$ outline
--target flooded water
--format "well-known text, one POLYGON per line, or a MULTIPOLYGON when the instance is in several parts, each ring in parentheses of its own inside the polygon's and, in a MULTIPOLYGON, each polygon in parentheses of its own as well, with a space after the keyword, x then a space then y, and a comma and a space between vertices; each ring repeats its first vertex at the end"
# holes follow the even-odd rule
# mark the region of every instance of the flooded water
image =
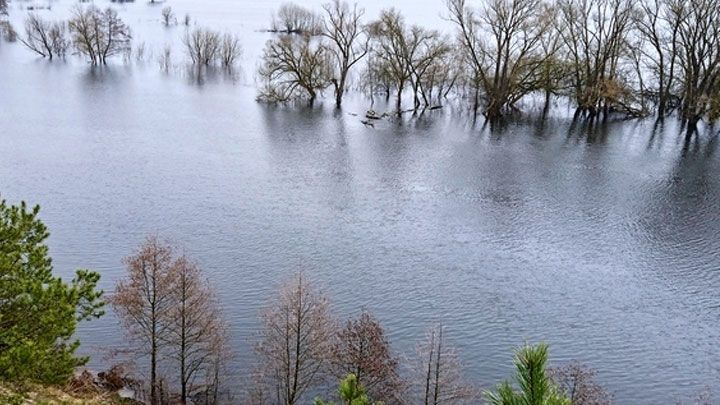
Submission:
MULTIPOLYGON (((36 58, 19 44, 0 43, 0 194, 13 203, 23 200, 42 205, 42 217, 52 232, 50 245, 56 271, 68 277, 79 266, 101 271, 106 291, 125 273, 121 261, 151 232, 173 239, 197 259, 217 287, 231 328, 234 352, 233 373, 238 379, 250 366, 258 312, 282 281, 301 268, 331 297, 337 316, 356 315, 363 307, 378 315, 398 353, 410 353, 426 328, 441 321, 461 353, 470 379, 487 388, 511 374, 511 349, 526 342, 549 341, 554 364, 576 359, 598 370, 600 382, 613 392, 618 403, 655 404, 691 397, 720 380, 720 161, 716 153, 718 137, 708 130, 688 141, 673 119, 661 125, 653 120, 586 123, 573 121, 560 111, 547 120, 522 119, 498 129, 471 120, 464 109, 455 107, 367 127, 353 113, 364 113, 370 102, 359 96, 351 98, 342 112, 333 110, 329 97, 314 108, 266 106, 255 102, 254 70, 267 33, 260 32, 278 1, 178 0, 170 3, 179 17, 188 12, 199 24, 234 30, 241 35, 245 51, 241 68, 232 78, 219 73, 198 79, 182 70, 181 26, 166 29, 159 24, 160 8, 141 2, 121 5, 121 14, 134 30, 135 43, 147 42, 149 53, 167 43, 175 44, 176 69, 164 74, 152 58, 94 69, 75 58, 50 63, 36 58)), ((102 350, 121 344, 123 333, 111 315, 81 326, 84 352, 94 354, 93 366, 103 366, 102 350)), ((402 2, 393 2, 412 22, 443 27, 442 2, 402 2)), ((46 16, 66 16, 69 4, 56 1, 46 16)), ((11 5, 11 18, 20 32, 23 15, 16 0, 11 5)), ((365 5, 371 18, 386 4, 377 0, 365 5)))

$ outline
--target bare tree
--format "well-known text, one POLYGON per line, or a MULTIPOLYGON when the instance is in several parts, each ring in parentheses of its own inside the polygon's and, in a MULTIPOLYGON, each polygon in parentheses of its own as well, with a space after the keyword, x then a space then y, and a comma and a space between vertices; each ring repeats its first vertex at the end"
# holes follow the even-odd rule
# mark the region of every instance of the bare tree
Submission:
POLYGON ((381 74, 392 86, 396 92, 396 109, 399 115, 402 108, 402 96, 406 86, 411 77, 410 60, 411 47, 408 43, 408 35, 403 16, 395 9, 381 11, 380 19, 369 25, 369 32, 373 40, 372 49, 372 62, 376 64, 373 70, 381 74))
POLYGON ((226 33, 222 35, 220 47, 218 54, 218 58, 221 65, 226 68, 232 68, 235 64, 236 60, 242 55, 242 48, 239 37, 230 33, 226 33))
POLYGON ((445 340, 443 327, 439 326, 428 331, 426 339, 417 349, 417 359, 414 372, 414 390, 417 398, 416 402, 428 405, 473 403, 477 401, 478 391, 464 381, 462 366, 456 352, 445 340))
POLYGON ((258 73, 264 84, 257 99, 268 102, 283 102, 296 99, 306 99, 312 105, 320 92, 330 85, 331 69, 326 47, 313 42, 311 37, 304 35, 300 37, 285 35, 278 38, 268 41, 264 49, 262 64, 258 73))
POLYGON ((0 15, 8 15, 8 0, 0 0, 0 15))
POLYGON ((694 0, 687 2, 673 2, 674 12, 682 18, 678 28, 678 33, 681 49, 678 56, 680 68, 682 72, 681 82, 682 88, 682 116, 693 127, 701 119, 713 111, 720 99, 720 8, 714 0, 694 0))
POLYGON ((192 31, 187 33, 183 39, 183 43, 186 47, 186 51, 190 58, 193 64, 209 66, 217 58, 221 48, 221 37, 219 33, 209 29, 197 28, 192 31))
POLYGON ((372 51, 368 56, 366 65, 360 80, 361 88, 367 91, 373 101, 376 93, 384 94, 386 102, 389 101, 390 96, 393 85, 393 81, 388 71, 388 65, 384 60, 380 58, 372 51))
POLYGON ((542 48, 543 38, 549 34, 554 23, 552 9, 539 0, 488 0, 483 8, 475 10, 467 6, 465 0, 449 0, 447 4, 450 14, 450 20, 457 25, 459 33, 459 42, 465 54, 465 60, 473 74, 472 80, 476 88, 475 104, 477 108, 479 89, 483 92, 485 99, 485 115, 491 119, 497 118, 513 109, 515 104, 526 95, 541 88, 542 68, 553 52, 546 52, 557 48, 542 48))
POLYGON ((160 68, 163 72, 169 72, 172 65, 172 48, 170 45, 166 45, 163 49, 158 61, 160 68))
POLYGON ((441 83, 446 86, 449 71, 441 73, 447 66, 444 60, 451 54, 452 48, 445 37, 441 36, 439 32, 416 26, 406 28, 402 15, 394 9, 381 11, 380 19, 370 24, 369 31, 372 39, 371 54, 366 78, 385 86, 388 97, 391 86, 396 92, 396 109, 399 115, 402 111, 402 96, 407 86, 411 86, 415 110, 422 104, 428 107, 432 94, 432 90, 435 85, 441 83))
POLYGON ((305 35, 317 35, 321 33, 322 28, 322 24, 319 16, 312 11, 293 3, 284 3, 273 17, 270 31, 278 33, 305 35))
POLYGON ((387 402, 395 402, 400 401, 401 394, 404 389, 404 383, 400 377, 398 368, 399 360, 392 355, 390 345, 380 324, 370 313, 363 311, 361 315, 355 319, 348 320, 345 327, 339 331, 332 354, 331 372, 334 377, 340 380, 352 373, 356 376, 358 383, 365 387, 369 396, 374 400, 387 402))
POLYGON ((78 53, 87 56, 92 64, 107 64, 107 59, 115 55, 126 53, 130 49, 131 39, 130 30, 120 18, 115 10, 109 7, 103 11, 92 5, 85 8, 78 6, 73 9, 72 16, 69 25, 73 43, 78 53))
POLYGON ((174 22, 176 23, 176 19, 175 14, 170 6, 168 6, 163 8, 161 12, 163 24, 167 27, 174 22))
POLYGON ((227 325, 223 323, 217 323, 208 346, 210 350, 209 363, 205 370, 205 388, 204 393, 205 399, 205 403, 214 405, 220 403, 219 394, 219 389, 223 381, 223 376, 226 371, 226 367, 233 354, 229 344, 228 332, 227 325))
POLYGON ((335 76, 332 80, 335 92, 336 108, 341 106, 350 69, 368 53, 369 47, 369 40, 361 21, 365 9, 358 9, 357 4, 351 8, 345 1, 336 0, 323 6, 326 14, 323 22, 324 26, 323 34, 330 42, 328 48, 333 58, 335 66, 335 76))
POLYGON ((127 52, 130 48, 131 37, 130 30, 120 18, 116 10, 108 7, 101 15, 102 28, 99 32, 97 41, 98 55, 102 63, 106 64, 109 57, 127 52))
POLYGON ((127 278, 117 283, 115 293, 110 299, 112 307, 126 329, 138 352, 150 356, 150 404, 155 405, 159 403, 159 390, 158 365, 160 353, 167 340, 173 307, 174 286, 173 277, 173 250, 170 246, 159 241, 157 237, 148 237, 136 253, 125 259, 128 273, 127 278))
POLYGON ((93 6, 85 8, 78 5, 72 11, 72 16, 69 22, 69 27, 72 37, 73 44, 78 53, 86 55, 92 64, 97 64, 98 57, 96 50, 96 45, 99 27, 101 24, 99 17, 99 10, 93 6))
POLYGON ((263 328, 260 335, 261 341, 256 350, 262 361, 262 372, 258 373, 261 379, 254 388, 264 392, 264 396, 272 395, 276 396, 275 403, 290 405, 300 403, 304 393, 323 382, 323 372, 329 364, 329 358, 333 345, 333 339, 336 333, 336 324, 331 315, 327 298, 313 288, 302 274, 298 274, 292 282, 283 287, 276 302, 262 314, 263 328))
POLYGON ((641 38, 649 45, 637 48, 645 67, 652 75, 657 89, 655 93, 657 100, 657 111, 660 116, 664 115, 675 99, 679 99, 674 90, 679 47, 679 30, 682 19, 682 7, 678 0, 653 0, 645 2, 639 2, 638 11, 635 15, 635 23, 641 38))
MULTIPOLYGON (((208 373, 216 367, 219 347, 224 345, 225 327, 212 287, 207 280, 202 277, 202 273, 197 264, 191 261, 185 256, 181 256, 173 262, 170 278, 172 307, 170 311, 171 316, 165 340, 170 354, 177 364, 180 389, 180 403, 185 404, 197 388, 194 383, 201 373, 208 373)), ((206 385, 205 392, 212 387, 206 385)))
POLYGON ((430 105, 432 91, 437 79, 445 76, 440 71, 448 68, 444 61, 450 54, 452 49, 447 39, 434 30, 428 30, 414 25, 410 30, 408 43, 409 49, 407 53, 408 61, 408 66, 411 74, 410 78, 410 82, 413 92, 414 106, 416 109, 420 107, 421 103, 426 107, 430 105))
POLYGON ((578 363, 571 363, 561 367, 548 369, 551 378, 565 396, 571 401, 572 405, 610 405, 612 402, 612 395, 605 391, 595 380, 596 372, 589 368, 585 367, 578 363))
POLYGON ((626 53, 634 8, 630 0, 559 0, 560 22, 558 32, 564 43, 567 61, 572 68, 570 75, 571 86, 574 90, 573 97, 576 101, 580 110, 595 115, 600 112, 606 113, 617 110, 632 114, 638 113, 632 108, 633 94, 632 88, 622 71, 623 57, 626 53))
POLYGON ((68 42, 66 36, 66 28, 64 23, 58 22, 50 22, 43 19, 34 13, 30 13, 25 22, 25 38, 21 37, 20 40, 26 47, 42 56, 52 60, 54 56, 62 57, 65 56, 68 46, 68 42))

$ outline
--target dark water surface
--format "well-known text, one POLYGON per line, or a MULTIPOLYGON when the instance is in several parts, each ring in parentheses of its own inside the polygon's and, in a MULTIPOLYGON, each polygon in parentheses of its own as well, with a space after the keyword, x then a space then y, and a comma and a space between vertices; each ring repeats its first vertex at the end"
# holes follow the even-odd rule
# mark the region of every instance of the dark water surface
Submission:
MULTIPOLYGON (((93 69, 76 60, 50 63, 35 58, 19 45, 0 44, 0 194, 13 203, 23 200, 42 204, 42 217, 52 232, 50 244, 56 270, 68 277, 77 266, 100 270, 107 291, 124 272, 121 260, 153 231, 178 242, 199 261, 217 287, 231 325, 237 376, 249 366, 258 312, 281 282, 302 268, 331 296, 338 316, 355 315, 364 307, 378 315, 398 352, 409 354, 428 326, 441 321, 460 350, 471 379, 486 388, 511 373, 511 349, 525 342, 548 341, 554 363, 577 359, 597 369, 601 382, 614 392, 618 403, 667 403, 717 385, 720 380, 720 162, 716 153, 717 138, 705 131, 688 143, 673 120, 658 126, 653 120, 575 124, 568 118, 521 120, 500 130, 471 122, 461 109, 449 109, 366 128, 355 115, 368 107, 366 100, 350 100, 344 112, 333 111, 328 100, 316 108, 272 108, 254 102, 253 70, 266 34, 257 32, 276 3, 215 1, 206 10, 188 0, 172 3, 180 17, 186 9, 209 24, 236 18, 247 49, 241 72, 231 79, 218 73, 199 82, 179 71, 163 75, 154 60, 93 69), (233 14, 240 3, 249 10, 233 14)), ((159 28, 159 10, 137 2, 122 10, 137 36, 156 44, 177 39, 183 29, 168 33, 159 28)), ((85 351, 95 354, 94 366, 102 366, 102 351, 123 341, 113 314, 80 328, 85 351)), ((424 8, 408 7, 408 14, 428 25, 439 19, 440 2, 424 8)), ((375 1, 367 9, 376 10, 385 5, 375 1)), ((62 16, 62 3, 52 10, 62 16)))

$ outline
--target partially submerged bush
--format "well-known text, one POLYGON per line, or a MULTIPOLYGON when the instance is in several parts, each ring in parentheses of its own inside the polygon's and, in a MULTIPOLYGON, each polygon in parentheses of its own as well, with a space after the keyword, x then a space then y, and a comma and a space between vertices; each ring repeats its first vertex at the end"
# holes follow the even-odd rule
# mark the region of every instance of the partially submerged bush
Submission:
POLYGON ((17 33, 12 25, 9 21, 0 21, 0 36, 2 36, 5 41, 10 42, 15 42, 18 36, 17 33))
POLYGON ((242 48, 239 37, 230 33, 224 33, 222 36, 218 58, 219 63, 224 67, 231 68, 235 65, 236 60, 242 55, 242 48))
POLYGON ((187 53, 193 64, 209 66, 216 58, 219 53, 221 45, 221 37, 219 33, 210 29, 200 28, 196 28, 186 34, 183 40, 187 53))
POLYGON ((162 15, 162 20, 163 24, 167 27, 171 24, 177 22, 175 16, 175 14, 170 6, 166 6, 168 7, 163 8, 161 13, 162 15))
POLYGON ((279 33, 308 35, 319 35, 322 31, 322 20, 318 15, 303 7, 292 3, 284 3, 280 8, 277 13, 273 16, 270 31, 279 33))

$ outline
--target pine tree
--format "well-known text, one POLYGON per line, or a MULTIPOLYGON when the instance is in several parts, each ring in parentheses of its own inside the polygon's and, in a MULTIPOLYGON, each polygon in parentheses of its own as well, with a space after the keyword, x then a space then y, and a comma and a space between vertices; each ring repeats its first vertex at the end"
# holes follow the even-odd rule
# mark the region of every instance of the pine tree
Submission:
POLYGON ((516 382, 521 390, 515 391, 509 382, 504 382, 498 386, 497 392, 485 392, 487 402, 492 405, 514 405, 518 404, 529 405, 570 405, 571 401, 563 395, 547 373, 546 365, 548 357, 548 347, 545 343, 534 346, 525 346, 516 352, 514 363, 516 367, 516 382))
POLYGON ((48 383, 65 383, 77 367, 85 364, 89 358, 74 355, 81 343, 73 338, 78 322, 100 317, 103 313, 102 291, 96 290, 100 274, 86 270, 78 270, 73 280, 69 284, 52 275, 53 269, 45 241, 49 235, 47 228, 38 218, 39 206, 29 209, 24 202, 17 206, 7 205, 4 200, 0 202, 0 380, 48 383))

